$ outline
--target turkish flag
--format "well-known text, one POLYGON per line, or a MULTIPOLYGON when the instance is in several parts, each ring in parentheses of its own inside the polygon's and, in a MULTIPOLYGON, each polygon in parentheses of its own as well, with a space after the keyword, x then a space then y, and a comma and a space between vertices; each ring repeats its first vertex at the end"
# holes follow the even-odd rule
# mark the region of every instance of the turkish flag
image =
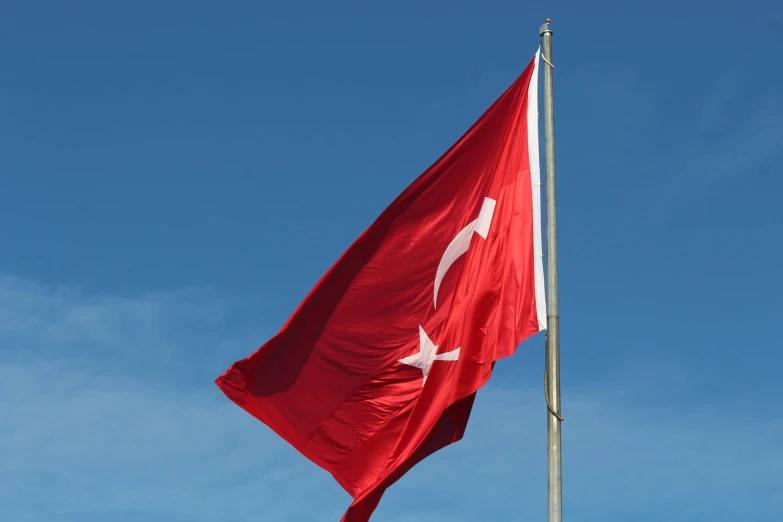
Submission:
POLYGON ((512 354, 519 343, 546 327, 541 240, 537 94, 538 51, 524 72, 482 116, 434 165, 416 179, 344 253, 312 290, 276 336, 247 358, 235 363, 215 381, 228 398, 268 426, 316 464, 329 471, 354 499, 342 522, 367 522, 385 490, 419 461, 463 436, 477 390, 488 381, 495 361, 512 354))

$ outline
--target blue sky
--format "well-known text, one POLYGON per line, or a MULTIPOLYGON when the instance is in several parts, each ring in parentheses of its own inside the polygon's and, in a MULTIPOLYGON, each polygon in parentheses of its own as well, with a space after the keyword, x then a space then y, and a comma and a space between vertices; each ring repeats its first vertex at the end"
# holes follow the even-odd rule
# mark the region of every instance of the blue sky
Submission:
MULTIPOLYGON (((777 521, 783 508, 783 398, 781 341, 783 146, 783 73, 777 64, 783 49, 783 8, 776 2, 659 2, 634 5, 605 2, 438 1, 379 4, 364 2, 5 2, 0 17, 0 335, 0 519, 11 521, 338 521, 350 500, 328 476, 227 400, 211 382, 233 361, 248 354, 275 332, 321 274, 398 193, 445 150, 520 73, 538 46, 538 27, 547 15, 553 18, 559 213, 565 518, 572 521, 777 521)), ((542 336, 537 336, 500 364, 478 400, 465 439, 419 465, 387 493, 373 522, 544 520, 546 487, 542 336)))

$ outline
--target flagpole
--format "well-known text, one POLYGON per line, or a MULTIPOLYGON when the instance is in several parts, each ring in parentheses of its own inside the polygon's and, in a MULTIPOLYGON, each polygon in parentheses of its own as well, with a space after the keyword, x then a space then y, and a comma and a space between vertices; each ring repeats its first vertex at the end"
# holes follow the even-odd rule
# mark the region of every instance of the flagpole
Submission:
POLYGON ((545 24, 539 28, 543 43, 542 57, 544 64, 544 104, 546 171, 546 220, 547 250, 547 321, 545 389, 548 409, 547 413, 548 423, 547 435, 548 449, 548 522, 562 522, 562 467, 560 397, 559 320, 556 215, 555 165, 554 117, 552 43, 551 19, 547 19, 545 24))

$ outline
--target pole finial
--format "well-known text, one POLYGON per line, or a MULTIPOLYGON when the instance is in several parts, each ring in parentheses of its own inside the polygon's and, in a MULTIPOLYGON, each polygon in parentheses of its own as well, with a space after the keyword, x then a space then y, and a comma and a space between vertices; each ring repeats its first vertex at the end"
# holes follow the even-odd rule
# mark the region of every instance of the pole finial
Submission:
POLYGON ((545 22, 546 23, 541 26, 540 27, 540 35, 542 36, 547 33, 552 33, 552 32, 549 26, 550 26, 551 20, 550 18, 547 18, 545 22))

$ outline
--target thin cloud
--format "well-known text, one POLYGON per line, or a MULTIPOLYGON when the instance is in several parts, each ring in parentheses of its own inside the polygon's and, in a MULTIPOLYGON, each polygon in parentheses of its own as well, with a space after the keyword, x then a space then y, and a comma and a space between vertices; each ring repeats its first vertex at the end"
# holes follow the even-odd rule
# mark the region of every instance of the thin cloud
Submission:
POLYGON ((80 369, 39 361, 26 365, 0 365, 0 407, 4 413, 0 428, 4 435, 0 441, 0 513, 5 512, 5 519, 14 520, 19 513, 37 515, 39 519, 68 516, 99 520, 114 519, 133 512, 146 520, 160 518, 172 519, 207 520, 241 514, 248 499, 265 499, 254 508, 268 520, 282 520, 307 513, 288 484, 297 484, 318 499, 329 478, 310 469, 268 433, 209 390, 202 391, 151 388, 144 383, 106 372, 101 368, 80 369))
POLYGON ((783 113, 773 108, 765 108, 756 111, 746 120, 735 126, 723 139, 713 142, 695 141, 683 147, 673 166, 674 171, 687 178, 690 183, 714 182, 741 177, 749 178, 757 174, 760 165, 780 154, 783 147, 783 113))
POLYGON ((658 218, 671 218, 674 212, 695 201, 709 198, 714 191, 723 189, 730 183, 757 181, 769 172, 769 166, 783 160, 783 111, 775 103, 752 110, 744 119, 728 124, 711 120, 715 127, 712 132, 705 133, 708 137, 687 142, 642 168, 642 172, 655 182, 658 190, 662 191, 660 202, 652 214, 658 218))

